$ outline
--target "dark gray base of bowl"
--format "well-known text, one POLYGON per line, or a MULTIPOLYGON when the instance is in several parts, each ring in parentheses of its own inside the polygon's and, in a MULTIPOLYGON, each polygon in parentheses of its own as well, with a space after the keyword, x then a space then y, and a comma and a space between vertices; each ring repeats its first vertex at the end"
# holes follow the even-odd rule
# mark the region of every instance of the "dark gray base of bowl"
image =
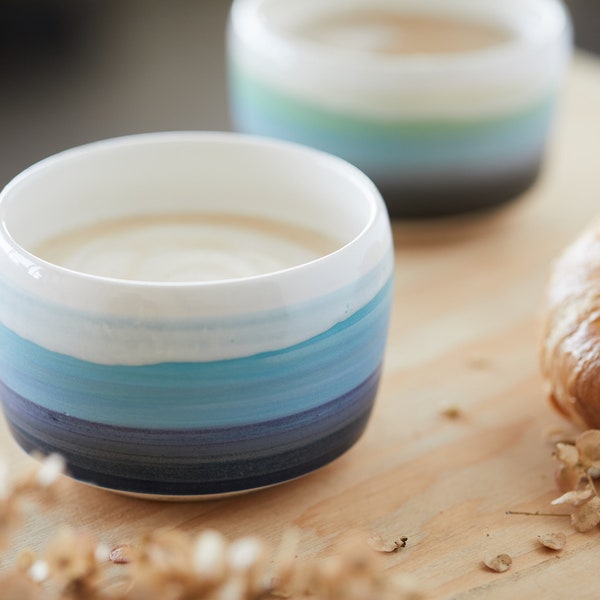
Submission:
POLYGON ((69 475, 80 481, 118 492, 168 498, 226 495, 268 487, 300 477, 329 463, 347 451, 359 439, 367 424, 376 394, 380 377, 379 368, 360 385, 328 403, 306 411, 267 422, 224 428, 196 430, 156 430, 119 427, 82 420, 46 409, 24 398, 0 383, 0 394, 5 415, 14 438, 27 453, 59 453, 65 458, 69 475))
POLYGON ((383 197, 391 217, 397 219, 418 219, 444 217, 485 210, 514 201, 531 188, 538 178, 540 171, 540 162, 507 175, 491 176, 479 179, 472 178, 456 179, 450 182, 443 177, 433 177, 428 181, 412 182, 406 183, 399 181, 390 182, 371 176, 383 197))

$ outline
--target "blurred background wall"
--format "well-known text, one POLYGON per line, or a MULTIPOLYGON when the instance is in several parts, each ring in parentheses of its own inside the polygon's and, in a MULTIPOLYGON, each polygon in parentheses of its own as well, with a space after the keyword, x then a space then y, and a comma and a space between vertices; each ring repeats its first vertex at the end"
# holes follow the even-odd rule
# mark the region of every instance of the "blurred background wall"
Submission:
MULTIPOLYGON (((224 35, 230 0, 0 0, 0 187, 27 166, 48 155, 72 146, 99 139, 138 132, 183 129, 225 130, 230 128, 227 111, 224 35)), ((568 0, 574 20, 577 44, 582 48, 600 53, 600 0, 568 0)))

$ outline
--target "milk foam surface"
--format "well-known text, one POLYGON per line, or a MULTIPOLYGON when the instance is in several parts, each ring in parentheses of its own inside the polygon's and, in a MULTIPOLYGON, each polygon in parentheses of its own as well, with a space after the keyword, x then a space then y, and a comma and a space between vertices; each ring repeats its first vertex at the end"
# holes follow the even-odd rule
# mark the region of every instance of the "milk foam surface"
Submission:
POLYGON ((254 276, 293 267, 316 259, 336 250, 342 244, 305 228, 260 218, 222 215, 203 215, 195 214, 134 217, 101 223, 66 233, 46 241, 32 250, 35 255, 49 262, 83 273, 127 280, 173 282, 210 281, 254 276))
POLYGON ((425 15, 414 15, 374 9, 335 14, 308 21, 297 27, 295 34, 319 43, 356 50, 385 54, 407 54, 450 53, 476 50, 496 45, 508 41, 512 36, 511 32, 499 26, 473 21, 425 15))

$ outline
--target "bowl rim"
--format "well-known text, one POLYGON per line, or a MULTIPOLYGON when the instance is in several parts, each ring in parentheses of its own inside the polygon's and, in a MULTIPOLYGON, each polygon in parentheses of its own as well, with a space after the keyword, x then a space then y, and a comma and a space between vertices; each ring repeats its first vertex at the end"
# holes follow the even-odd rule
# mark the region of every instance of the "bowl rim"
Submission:
POLYGON ((287 277, 331 260, 362 241, 382 215, 387 219, 387 210, 380 193, 372 181, 358 168, 341 158, 297 143, 234 132, 188 130, 151 132, 113 137, 75 146, 51 155, 33 164, 14 177, 0 192, 0 252, 13 263, 25 268, 32 279, 38 279, 45 275, 55 275, 82 284, 86 282, 127 288, 196 290, 217 287, 230 287, 261 282, 282 277, 287 277), (284 152, 300 154, 326 166, 333 171, 343 172, 361 192, 368 207, 368 218, 358 233, 350 240, 331 252, 309 261, 286 268, 244 277, 190 281, 163 281, 128 279, 97 275, 75 270, 44 260, 23 247, 12 235, 4 213, 11 196, 17 192, 20 185, 39 172, 76 157, 112 148, 159 143, 177 143, 181 141, 196 141, 204 145, 215 142, 266 148, 284 152))
MULTIPOLYGON (((519 4, 527 4, 544 11, 546 18, 541 28, 519 31, 507 41, 484 48, 451 53, 434 53, 406 55, 383 55, 379 53, 358 52, 345 48, 338 48, 284 33, 269 24, 261 13, 265 4, 273 0, 233 0, 229 18, 229 40, 238 39, 245 45, 258 50, 263 56, 268 53, 271 63, 279 61, 282 66, 293 61, 299 63, 308 62, 320 72, 343 66, 353 72, 364 74, 370 72, 376 76, 398 73, 420 76, 434 70, 470 71, 474 69, 487 69, 490 63, 521 61, 524 54, 528 55, 548 46, 553 46, 562 39, 571 39, 572 27, 569 13, 560 0, 518 0, 519 4)), ((441 0, 421 0, 421 6, 439 2, 441 0)), ((402 7, 404 0, 399 0, 392 8, 402 7)), ((330 3, 322 2, 320 8, 330 8, 330 3)), ((417 10, 410 9, 412 14, 423 12, 421 8, 417 10)), ((368 9, 373 6, 365 1, 364 6, 368 9)), ((489 5, 480 3, 479 10, 489 5)), ((353 4, 359 5, 361 0, 353 4)))

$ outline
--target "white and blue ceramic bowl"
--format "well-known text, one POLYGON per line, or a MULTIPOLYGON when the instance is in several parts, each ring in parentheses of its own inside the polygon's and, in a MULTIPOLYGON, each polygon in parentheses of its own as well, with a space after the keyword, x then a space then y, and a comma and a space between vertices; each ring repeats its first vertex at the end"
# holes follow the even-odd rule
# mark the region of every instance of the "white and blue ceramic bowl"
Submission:
POLYGON ((358 166, 378 185, 392 216, 409 217, 435 216, 488 207, 516 197, 534 182, 542 164, 557 97, 571 50, 571 28, 568 15, 560 0, 234 0, 230 16, 228 39, 230 102, 233 124, 240 131, 296 141, 340 156, 358 166), (348 32, 343 43, 331 44, 298 34, 307 23, 327 18, 330 22, 360 11, 384 11, 399 15, 430 16, 493 26, 507 32, 506 40, 486 47, 450 53, 387 54, 368 50, 370 41, 386 36, 387 30, 348 32))
POLYGON ((393 247, 387 212, 377 189, 363 173, 338 158, 292 144, 230 134, 184 132, 140 135, 104 141, 62 152, 31 167, 8 184, 0 196, 0 393, 5 415, 16 441, 28 452, 57 452, 65 456, 71 476, 95 485, 127 493, 180 498, 233 493, 268 486, 301 476, 334 460, 354 444, 365 428, 377 391, 386 339, 392 293, 393 247), (301 225, 340 240, 336 250, 302 265, 260 275, 215 281, 178 283, 135 281, 92 275, 45 262, 30 251, 43 240, 79 226, 127 215, 160 215, 166 211, 194 212, 260 216, 301 225))

